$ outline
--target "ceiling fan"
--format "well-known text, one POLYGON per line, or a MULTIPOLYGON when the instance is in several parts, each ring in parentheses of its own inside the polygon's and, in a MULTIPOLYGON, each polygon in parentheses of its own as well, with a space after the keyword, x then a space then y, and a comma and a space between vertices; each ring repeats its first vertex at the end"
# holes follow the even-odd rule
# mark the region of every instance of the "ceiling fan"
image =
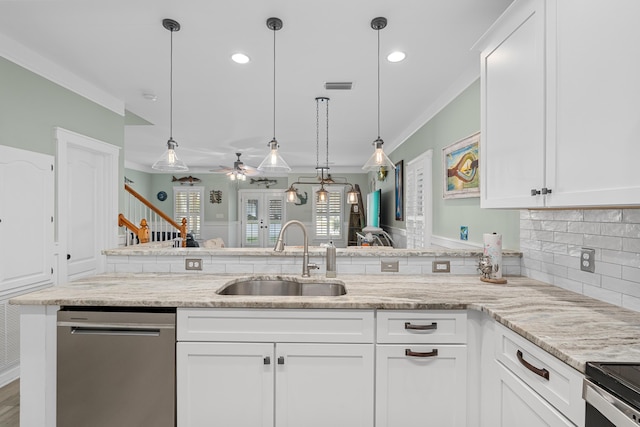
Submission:
POLYGON ((255 168, 250 166, 245 165, 240 158, 242 153, 236 152, 237 160, 234 162, 233 167, 220 166, 220 169, 211 170, 211 172, 220 173, 225 173, 232 180, 240 180, 245 181, 247 176, 254 176, 259 175, 259 171, 255 168))

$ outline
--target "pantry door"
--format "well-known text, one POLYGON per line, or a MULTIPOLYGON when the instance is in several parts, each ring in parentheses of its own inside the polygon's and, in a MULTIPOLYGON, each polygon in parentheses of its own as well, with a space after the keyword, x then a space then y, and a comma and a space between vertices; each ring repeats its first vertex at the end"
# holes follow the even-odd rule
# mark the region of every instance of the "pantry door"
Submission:
POLYGON ((58 207, 59 277, 60 284, 86 276, 102 273, 106 271, 106 259, 100 252, 105 249, 116 247, 118 230, 117 223, 118 193, 118 164, 119 148, 115 146, 60 128, 56 128, 58 167, 58 207))
POLYGON ((283 190, 240 190, 240 216, 241 238, 241 247, 274 247, 281 229, 285 220, 285 194, 283 190))

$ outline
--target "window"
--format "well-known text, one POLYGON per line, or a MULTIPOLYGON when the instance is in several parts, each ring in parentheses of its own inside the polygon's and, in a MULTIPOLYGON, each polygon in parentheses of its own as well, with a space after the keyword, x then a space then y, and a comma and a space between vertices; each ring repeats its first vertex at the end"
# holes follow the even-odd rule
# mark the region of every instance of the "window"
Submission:
POLYGON ((195 240, 200 239, 203 211, 204 187, 189 186, 191 187, 174 187, 174 220, 180 225, 183 217, 187 219, 187 232, 192 234, 195 240))
MULTIPOLYGON (((321 240, 339 240, 343 238, 343 206, 344 200, 343 193, 343 188, 324 188, 329 192, 327 201, 323 203, 319 202, 317 196, 314 197, 314 211, 315 213, 314 220, 315 238, 321 240)), ((313 187, 314 194, 321 187, 313 187)))
POLYGON ((405 206, 406 226, 407 248, 411 249, 428 247, 431 245, 432 223, 432 195, 431 162, 433 150, 430 150, 408 163, 406 170, 405 187, 406 192, 405 197, 405 206))

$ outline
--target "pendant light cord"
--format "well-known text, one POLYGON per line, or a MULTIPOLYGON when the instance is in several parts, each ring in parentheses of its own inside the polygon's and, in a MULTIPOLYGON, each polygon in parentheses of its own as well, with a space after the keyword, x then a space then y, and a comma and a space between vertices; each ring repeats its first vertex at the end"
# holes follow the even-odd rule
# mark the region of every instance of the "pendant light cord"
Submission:
POLYGON ((327 98, 326 101, 326 163, 325 165, 328 173, 329 165, 328 167, 329 159, 329 104, 329 98, 327 98))
POLYGON ((170 140, 173 140, 172 134, 173 116, 173 37, 174 29, 171 29, 170 32, 171 33, 170 40, 170 140))
POLYGON ((274 26, 273 33, 273 140, 276 140, 276 30, 274 26))
MULTIPOLYGON (((316 98, 316 173, 319 168, 319 102, 320 102, 319 98, 316 98)), ((322 172, 321 178, 325 178, 324 177, 322 172)))
POLYGON ((377 95, 378 93, 377 100, 377 121, 378 139, 380 139, 380 29, 377 29, 377 95))

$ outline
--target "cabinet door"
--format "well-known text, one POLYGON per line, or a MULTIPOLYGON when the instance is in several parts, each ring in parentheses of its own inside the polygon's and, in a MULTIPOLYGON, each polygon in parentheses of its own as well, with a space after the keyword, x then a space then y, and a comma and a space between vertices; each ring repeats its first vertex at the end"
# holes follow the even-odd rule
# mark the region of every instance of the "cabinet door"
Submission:
POLYGON ((178 342, 177 347, 176 363, 177 427, 213 426, 262 427, 273 426, 274 372, 274 345, 266 343, 208 343, 178 342))
POLYGON ((374 353, 373 344, 276 344, 277 366, 276 371, 276 427, 370 427, 374 425, 373 417, 374 413, 374 353))
POLYGON ((550 38, 556 42, 549 44, 549 116, 547 146, 547 173, 552 194, 547 197, 547 204, 554 206, 637 205, 640 201, 640 179, 637 172, 637 161, 640 157, 638 101, 640 97, 640 62, 636 54, 640 31, 637 20, 640 15, 640 3, 636 0, 582 1, 578 0, 554 0, 549 3, 554 7, 556 23, 549 21, 550 38))
POLYGON ((576 427, 572 423, 556 410, 547 402, 503 366, 500 364, 497 370, 499 382, 499 408, 498 412, 499 416, 499 423, 494 425, 501 427, 576 427))
POLYGON ((481 207, 530 207, 543 206, 544 197, 531 197, 531 189, 540 189, 545 186, 544 176, 545 110, 545 17, 543 0, 527 0, 513 5, 496 25, 489 37, 483 42, 486 46, 481 53, 481 100, 482 104, 480 160, 481 207))
POLYGON ((467 352, 466 345, 377 345, 376 350, 376 427, 410 426, 415 427, 466 427, 467 352), (407 355, 407 350, 414 353, 422 353, 422 355, 407 355), (436 350, 438 355, 426 356, 436 350))

